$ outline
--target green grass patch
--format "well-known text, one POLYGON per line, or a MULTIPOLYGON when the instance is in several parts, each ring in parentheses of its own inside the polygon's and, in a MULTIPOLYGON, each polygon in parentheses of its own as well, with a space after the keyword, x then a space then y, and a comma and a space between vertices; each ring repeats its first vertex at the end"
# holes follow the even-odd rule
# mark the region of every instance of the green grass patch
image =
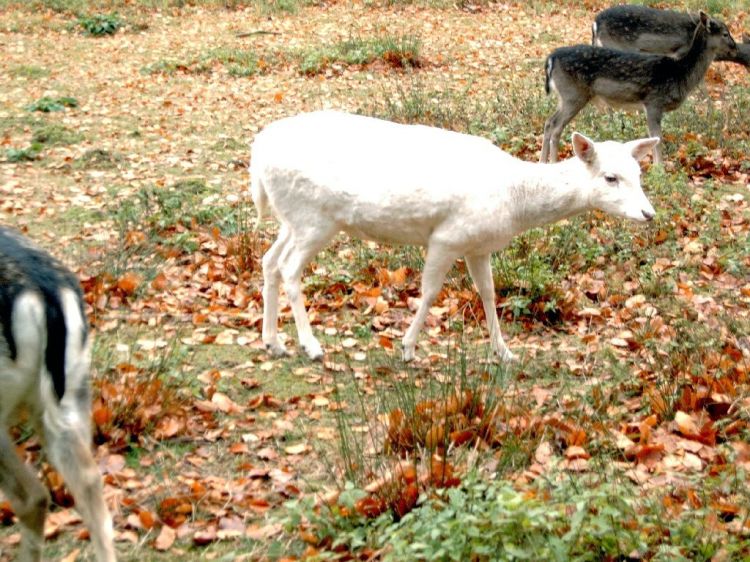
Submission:
POLYGON ((84 139, 82 134, 68 128, 63 125, 55 123, 41 123, 32 130, 32 142, 47 145, 68 145, 77 143, 84 139))
POLYGON ((297 14, 301 8, 318 4, 318 0, 257 0, 254 4, 259 13, 264 16, 281 15, 290 15, 297 14))
POLYGON ((332 44, 309 48, 295 53, 301 73, 310 76, 319 74, 336 65, 366 65, 379 60, 392 67, 401 68, 413 68, 418 67, 422 64, 420 58, 420 41, 413 35, 385 35, 380 37, 368 38, 352 38, 332 44))
POLYGON ((74 162, 73 166, 78 169, 96 169, 101 170, 114 169, 122 159, 121 156, 108 150, 99 148, 88 150, 74 162))
POLYGON ((32 80, 44 78, 50 76, 50 70, 41 66, 31 65, 19 65, 12 67, 9 71, 9 75, 15 78, 24 78, 32 80))
POLYGON ((189 56, 179 59, 162 59, 144 66, 140 71, 145 74, 160 74, 171 75, 180 72, 188 74, 209 74, 217 68, 223 68, 232 77, 249 77, 268 70, 274 63, 274 56, 270 55, 261 57, 252 49, 248 49, 225 47, 217 47, 199 55, 189 56))
POLYGON ((238 0, 100 0, 0 0, 0 7, 8 9, 18 9, 33 12, 41 10, 47 10, 57 13, 76 16, 94 11, 104 12, 117 10, 122 11, 148 9, 187 8, 194 7, 232 9, 238 8, 244 5, 238 0))

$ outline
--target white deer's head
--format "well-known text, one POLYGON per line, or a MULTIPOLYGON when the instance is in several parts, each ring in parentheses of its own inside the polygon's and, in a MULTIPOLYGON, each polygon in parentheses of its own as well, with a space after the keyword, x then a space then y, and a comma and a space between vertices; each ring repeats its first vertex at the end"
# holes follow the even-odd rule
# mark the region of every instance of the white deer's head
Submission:
POLYGON ((655 211, 642 189, 640 178, 641 172, 638 161, 650 152, 659 143, 659 138, 646 138, 623 143, 612 141, 597 143, 579 133, 573 133, 572 142, 575 154, 586 166, 591 175, 590 194, 590 206, 608 213, 638 221, 650 221, 655 215, 655 211))

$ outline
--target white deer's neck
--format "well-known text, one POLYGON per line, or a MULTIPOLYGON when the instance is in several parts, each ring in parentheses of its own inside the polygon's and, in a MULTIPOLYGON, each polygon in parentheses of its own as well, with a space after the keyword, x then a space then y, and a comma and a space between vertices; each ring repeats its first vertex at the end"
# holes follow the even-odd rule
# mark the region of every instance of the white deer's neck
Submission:
POLYGON ((514 222, 519 232, 559 221, 590 209, 589 193, 585 186, 592 180, 580 161, 575 157, 555 164, 547 164, 527 163, 523 176, 523 181, 516 185, 513 190, 514 208, 514 222))

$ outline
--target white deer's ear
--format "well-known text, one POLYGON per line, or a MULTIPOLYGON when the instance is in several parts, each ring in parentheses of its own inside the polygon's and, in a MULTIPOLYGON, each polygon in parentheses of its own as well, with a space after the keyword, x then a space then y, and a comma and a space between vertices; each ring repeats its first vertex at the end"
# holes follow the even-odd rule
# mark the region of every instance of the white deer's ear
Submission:
POLYGON ((574 132, 572 136, 572 143, 574 152, 578 158, 588 164, 592 164, 595 160, 596 154, 595 146, 593 141, 584 135, 577 132, 574 132))
POLYGON ((631 153, 636 160, 640 160, 652 151, 653 149, 661 140, 657 137, 651 137, 649 138, 641 139, 628 142, 626 146, 630 149, 631 153))

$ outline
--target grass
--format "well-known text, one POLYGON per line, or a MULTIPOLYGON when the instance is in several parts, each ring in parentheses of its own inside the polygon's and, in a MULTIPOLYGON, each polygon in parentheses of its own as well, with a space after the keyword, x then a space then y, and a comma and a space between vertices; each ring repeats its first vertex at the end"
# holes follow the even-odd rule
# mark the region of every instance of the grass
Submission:
POLYGON ((10 75, 16 78, 25 78, 31 80, 45 78, 50 75, 50 71, 48 69, 34 65, 20 65, 14 67, 9 70, 10 75))
POLYGON ((398 68, 413 68, 421 65, 420 54, 420 42, 416 37, 409 35, 384 35, 379 37, 369 38, 352 38, 328 45, 316 46, 298 52, 294 55, 299 61, 299 70, 303 75, 312 76, 323 72, 338 65, 353 66, 362 66, 370 64, 376 61, 382 61, 390 66, 398 68))
MULTIPOLYGON (((50 20, 23 37, 25 53, 8 52, 8 73, 18 80, 0 114, 9 154, 6 218, 63 253, 85 281, 98 332, 93 368, 99 385, 120 385, 129 402, 111 398, 112 418, 96 431, 112 445, 100 457, 120 451, 130 473, 107 477, 126 498, 114 520, 121 532, 141 509, 160 514, 160 501, 210 487, 191 507, 191 530, 239 513, 246 527, 282 522, 286 531, 256 540, 246 537, 196 546, 189 532, 164 554, 152 548, 156 529, 132 529, 138 542, 117 544, 122 559, 272 559, 284 556, 333 557, 334 540, 361 559, 384 547, 384 558, 466 559, 512 552, 533 559, 741 559, 749 554, 747 540, 739 531, 748 503, 743 462, 731 444, 748 440, 745 375, 739 360, 750 333, 744 289, 750 270, 745 189, 709 166, 722 155, 742 166, 749 127, 746 88, 725 87, 719 105, 697 95, 665 120, 668 168, 648 168, 642 180, 659 214, 647 227, 592 214, 525 234, 492 260, 504 336, 523 363, 507 371, 489 361, 483 313, 463 263, 456 263, 419 340, 418 360, 410 366, 400 361, 400 340, 410 320, 409 302, 418 295, 424 252, 414 247, 387 247, 339 236, 303 276, 314 329, 328 351, 325 363, 311 365, 299 351, 291 311, 282 299, 281 328, 292 357, 271 359, 258 342, 262 311, 260 257, 276 233, 273 220, 255 232, 253 207, 244 200, 248 147, 254 133, 273 118, 326 105, 405 122, 424 123, 477 134, 526 160, 537 160, 542 127, 555 103, 540 87, 540 61, 521 56, 510 71, 487 50, 488 67, 471 67, 449 39, 409 27, 421 35, 399 35, 405 10, 471 25, 473 40, 497 40, 481 26, 500 9, 493 3, 371 2, 362 14, 379 20, 374 26, 345 25, 329 18, 352 15, 341 3, 261 2, 232 14, 233 2, 34 0, 17 8, 28 22, 50 20), (454 446, 450 436, 457 422, 443 411, 428 420, 412 414, 419 444, 407 454, 424 471, 443 453, 461 481, 453 487, 421 487, 412 512, 370 518, 357 515, 368 487, 402 458, 388 439, 388 414, 398 408, 410 414, 450 399, 460 387, 503 407, 488 446, 454 446), (632 482, 639 453, 621 448, 611 429, 642 445, 644 431, 682 439, 672 428, 678 413, 715 411, 702 392, 730 397, 733 408, 713 421, 716 459, 699 471, 648 472, 666 480, 644 487, 632 482), (105 92, 89 70, 40 47, 53 36, 63 49, 95 41, 64 26, 84 14, 118 12, 127 23, 144 6, 153 23, 126 58, 114 46, 131 37, 96 42, 98 64, 113 74, 105 92), (157 438, 159 419, 138 414, 137 399, 161 404, 147 385, 192 404, 220 391, 245 409, 240 413, 213 412, 203 431, 173 439, 157 438), (56 77, 69 79, 86 109, 45 114, 22 110, 33 100, 67 93, 56 77), (261 470, 288 470, 307 499, 287 505, 276 481, 261 470), (586 472, 566 469, 566 452, 578 445, 590 456, 586 472), (283 30, 281 37, 256 37, 234 43, 231 34, 263 27, 283 30), (391 69, 390 51, 421 61, 417 71, 391 69), (312 451, 299 457, 285 455, 286 446, 307 441, 312 451), (341 488, 340 503, 314 508, 320 497, 341 488), (254 495, 271 503, 267 512, 242 507, 254 495), (295 36, 301 24, 317 33, 315 42, 295 36), (117 286, 132 273, 139 281, 131 293, 117 286), (137 341, 162 339, 168 347, 149 350, 137 341), (249 407, 267 394, 281 405, 249 407), (162 33, 174 34, 174 49, 166 50, 162 33), (229 345, 211 340, 235 329, 229 345), (740 508, 738 515, 715 508, 723 503, 740 508), (264 448, 280 455, 275 461, 260 457, 264 448), (301 72, 304 56, 317 75, 301 72), (700 244, 701 252, 685 251, 690 240, 700 244), (448 63, 431 65, 437 51, 448 63), (230 447, 245 444, 247 452, 231 453, 230 447), (361 292, 376 288, 381 300, 361 292)), ((570 126, 599 139, 645 136, 644 116, 589 109, 570 126)), ((545 28, 540 19, 563 9, 559 4, 514 5, 534 41, 554 44, 568 39, 569 27, 545 28)), ((47 543, 46 558, 63 558, 81 546, 75 528, 47 543)), ((564 7, 580 30, 591 16, 572 4, 564 7)), ((194 423, 207 415, 194 409, 184 418, 194 423)), ((0 542, 18 529, 0 527, 0 542)))
POLYGON ((32 142, 50 146, 53 145, 68 145, 77 143, 84 139, 83 135, 79 132, 74 131, 63 125, 55 123, 48 123, 42 122, 33 128, 32 133, 32 142))
POLYGON ((75 15, 101 11, 124 10, 132 8, 135 4, 135 8, 162 9, 198 6, 214 8, 234 8, 239 4, 234 0, 138 0, 134 3, 126 0, 31 0, 23 2, 16 0, 0 0, 0 7, 18 9, 25 9, 29 11, 48 10, 58 13, 75 15))
POLYGON ((141 71, 145 74, 163 74, 170 75, 180 72, 191 74, 207 74, 220 67, 226 70, 229 76, 237 78, 245 78, 253 76, 266 70, 273 61, 269 61, 268 57, 262 58, 252 49, 246 49, 226 47, 217 47, 199 55, 186 57, 182 59, 162 59, 144 66, 141 71))

